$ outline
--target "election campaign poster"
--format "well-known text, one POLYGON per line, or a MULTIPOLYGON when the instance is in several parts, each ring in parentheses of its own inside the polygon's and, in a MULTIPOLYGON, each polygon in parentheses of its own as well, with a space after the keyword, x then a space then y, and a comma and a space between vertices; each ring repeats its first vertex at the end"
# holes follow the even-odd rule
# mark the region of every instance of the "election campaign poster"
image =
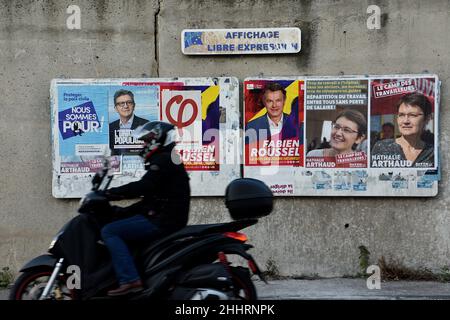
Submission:
POLYGON ((109 145, 112 155, 137 155, 142 151, 143 143, 137 139, 134 135, 135 130, 149 121, 158 120, 159 106, 159 87, 155 85, 129 86, 116 86, 112 85, 105 88, 108 90, 109 138, 109 145))
MULTIPOLYGON (((68 85, 63 85, 58 88, 56 98, 58 102, 57 109, 55 107, 56 117, 55 122, 58 130, 54 133, 60 142, 58 151, 60 158, 56 171, 60 174, 94 174, 103 165, 99 157, 108 152, 108 121, 107 104, 108 90, 95 90, 90 86, 80 85, 76 86, 68 85)), ((110 160, 113 168, 116 172, 120 171, 120 160, 116 157, 110 160)))
POLYGON ((293 167, 304 167, 304 125, 304 80, 284 78, 264 79, 248 79, 244 80, 244 132, 243 136, 244 152, 244 175, 252 175, 259 172, 261 176, 259 178, 269 184, 274 194, 294 194, 294 177, 291 173, 293 167))
POLYGON ((367 129, 368 103, 368 80, 312 80, 307 80, 306 87, 306 138, 307 151, 306 156, 306 168, 367 168, 367 143, 368 133, 367 129))
POLYGON ((140 155, 144 144, 136 138, 135 130, 149 121, 158 120, 168 122, 175 126, 176 149, 191 178, 192 195, 218 196, 224 194, 227 183, 239 177, 239 138, 238 82, 236 78, 218 77, 219 78, 133 79, 102 79, 64 80, 56 79, 52 81, 51 90, 53 157, 53 196, 60 198, 82 197, 91 188, 90 181, 92 177, 102 166, 104 157, 109 157, 112 172, 116 175, 111 186, 118 186, 138 179, 145 174, 144 164, 140 155))
POLYGON ((371 155, 370 164, 371 168, 409 168, 413 170, 420 168, 437 168, 437 147, 438 143, 436 134, 437 118, 435 110, 437 83, 435 77, 411 77, 409 78, 387 78, 371 79, 372 92, 371 97, 371 155))
POLYGON ((244 165, 243 176, 260 179, 268 185, 276 196, 385 196, 424 197, 437 195, 440 176, 438 139, 439 99, 440 82, 436 75, 425 74, 421 75, 364 75, 329 77, 293 77, 249 78, 244 81, 244 134, 243 143, 244 165), (289 123, 299 130, 297 139, 283 139, 283 126, 278 125, 293 117, 288 111, 290 106, 297 118, 289 123), (295 81, 299 85, 296 94, 298 102, 293 99, 289 103, 289 88, 295 81), (279 87, 272 87, 263 105, 261 96, 269 83, 278 83, 279 87), (270 113, 278 115, 271 122, 270 113), (284 99, 283 88, 287 93, 284 99), (292 146, 299 149, 291 151, 292 146))
POLYGON ((166 89, 162 91, 161 120, 174 124, 177 128, 176 147, 185 166, 188 171, 200 170, 217 171, 220 169, 219 164, 219 120, 220 116, 219 101, 219 86, 185 86, 176 90, 166 89))
POLYGON ((255 166, 270 165, 275 163, 281 166, 303 166, 303 81, 293 80, 276 80, 272 81, 258 80, 247 80, 244 82, 245 110, 245 166, 255 166))

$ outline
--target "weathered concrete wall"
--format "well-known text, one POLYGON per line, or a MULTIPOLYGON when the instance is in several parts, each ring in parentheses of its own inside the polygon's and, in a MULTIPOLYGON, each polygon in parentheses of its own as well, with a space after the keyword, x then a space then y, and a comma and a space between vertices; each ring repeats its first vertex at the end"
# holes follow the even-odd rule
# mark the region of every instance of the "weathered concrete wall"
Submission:
MULTIPOLYGON (((419 0, 403 1, 261 1, 182 1, 178 0, 142 1, 14 1, 0 0, 0 75, 3 98, 0 127, 3 155, 0 161, 0 264, 18 268, 24 261, 45 250, 49 241, 60 226, 76 213, 77 201, 54 200, 51 196, 51 158, 49 108, 49 80, 56 77, 85 78, 96 77, 195 76, 232 75, 243 79, 248 76, 369 74, 437 73, 442 81, 440 124, 442 179, 438 197, 425 199, 379 198, 278 198, 274 213, 248 230, 255 257, 263 267, 269 258, 275 261, 283 275, 301 275, 341 276, 358 272, 358 245, 365 245, 372 254, 371 263, 381 256, 398 259, 408 266, 436 269, 448 264, 450 253, 450 234, 448 150, 450 120, 447 108, 450 101, 449 58, 450 1, 440 0, 425 2, 419 0), (303 35, 302 51, 295 55, 200 57, 182 56, 180 48, 180 33, 183 28, 301 27, 303 35), (383 14, 381 30, 367 30, 366 25, 366 7, 371 4, 379 5, 383 14), (82 30, 67 30, 65 21, 68 16, 65 11, 69 4, 79 4, 82 15, 82 30)), ((221 198, 193 199, 191 223, 229 221, 221 198)))
POLYGON ((154 17, 158 8, 158 2, 136 1, 33 1, 19 1, 1 0, 0 5, 0 85, 3 98, 0 120, 0 137, 3 154, 0 161, 0 264, 18 268, 24 261, 45 250, 57 230, 76 212, 77 201, 54 200, 51 195, 51 162, 49 85, 52 78, 142 77, 156 75, 154 17), (66 26, 66 9, 72 3, 81 7, 81 30, 68 30, 66 26))

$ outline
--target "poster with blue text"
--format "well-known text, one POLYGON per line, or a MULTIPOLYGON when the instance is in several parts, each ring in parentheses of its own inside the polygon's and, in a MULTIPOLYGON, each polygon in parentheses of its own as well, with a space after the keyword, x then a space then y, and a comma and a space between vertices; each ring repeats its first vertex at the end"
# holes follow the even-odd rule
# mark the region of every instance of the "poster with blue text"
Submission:
MULTIPOLYGON (((103 87, 103 91, 96 87, 85 85, 63 85, 58 87, 57 94, 58 107, 57 110, 57 120, 60 162, 57 169, 60 174, 78 174, 82 173, 91 174, 95 173, 101 166, 101 160, 98 158, 109 153, 108 120, 107 103, 108 105, 108 87, 103 87)), ((112 159, 112 164, 117 172, 119 169, 119 158, 112 159)))

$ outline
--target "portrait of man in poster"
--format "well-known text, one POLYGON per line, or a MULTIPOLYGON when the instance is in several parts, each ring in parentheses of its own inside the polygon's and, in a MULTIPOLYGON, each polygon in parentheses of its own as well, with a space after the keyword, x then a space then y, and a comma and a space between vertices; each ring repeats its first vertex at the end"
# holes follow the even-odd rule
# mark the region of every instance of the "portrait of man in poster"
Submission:
POLYGON ((246 144, 264 140, 280 140, 292 138, 298 136, 298 131, 289 115, 283 112, 286 99, 286 91, 283 86, 276 82, 269 82, 262 90, 261 102, 266 111, 266 114, 248 122, 245 129, 246 131, 246 144))
POLYGON ((119 119, 110 123, 109 125, 110 147, 112 155, 116 155, 128 153, 137 153, 138 149, 132 148, 134 144, 138 145, 141 144, 132 137, 132 130, 133 130, 149 121, 145 119, 134 115, 135 106, 134 93, 128 90, 120 89, 114 93, 114 110, 119 114, 119 119))
POLYGON ((303 165, 303 119, 304 109, 303 104, 304 96, 303 81, 290 79, 264 80, 246 80, 244 93, 245 105, 245 144, 245 164, 253 166, 271 166, 280 165, 286 167, 303 165))

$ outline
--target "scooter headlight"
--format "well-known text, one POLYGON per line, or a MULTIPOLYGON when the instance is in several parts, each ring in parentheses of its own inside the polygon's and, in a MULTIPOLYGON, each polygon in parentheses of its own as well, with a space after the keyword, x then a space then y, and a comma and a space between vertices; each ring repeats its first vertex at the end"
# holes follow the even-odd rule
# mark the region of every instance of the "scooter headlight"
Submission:
POLYGON ((80 207, 85 203, 86 199, 86 195, 84 195, 80 200, 79 204, 80 206, 80 207))
POLYGON ((51 250, 54 246, 56 243, 58 239, 58 237, 55 237, 51 242, 48 248, 48 250, 51 250))
POLYGON ((60 236, 61 235, 63 234, 63 231, 60 231, 52 240, 49 246, 48 250, 50 250, 54 247, 60 236))

